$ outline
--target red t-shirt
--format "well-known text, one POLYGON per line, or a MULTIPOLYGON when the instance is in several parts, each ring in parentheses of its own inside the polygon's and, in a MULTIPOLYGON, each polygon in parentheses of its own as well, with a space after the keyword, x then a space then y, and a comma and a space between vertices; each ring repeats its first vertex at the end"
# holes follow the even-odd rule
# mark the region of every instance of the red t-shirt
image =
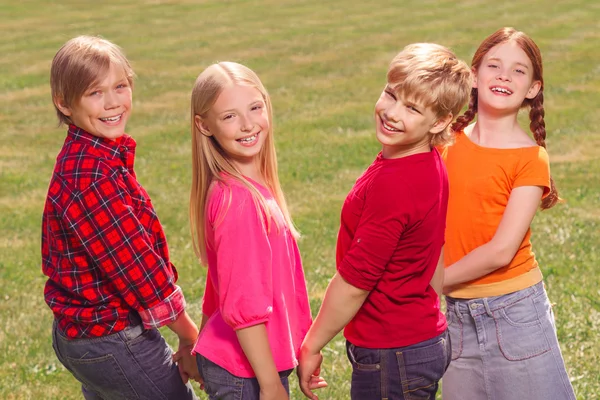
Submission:
POLYGON ((350 284, 370 292, 362 307, 344 330, 345 337, 355 345, 368 348, 392 348, 412 345, 432 338, 442 333, 447 327, 446 320, 440 309, 440 301, 430 282, 435 271, 443 244, 448 197, 448 181, 446 171, 438 151, 435 149, 429 152, 396 159, 384 159, 380 153, 375 161, 358 179, 346 199, 342 209, 341 222, 337 246, 337 268, 340 275, 350 284))

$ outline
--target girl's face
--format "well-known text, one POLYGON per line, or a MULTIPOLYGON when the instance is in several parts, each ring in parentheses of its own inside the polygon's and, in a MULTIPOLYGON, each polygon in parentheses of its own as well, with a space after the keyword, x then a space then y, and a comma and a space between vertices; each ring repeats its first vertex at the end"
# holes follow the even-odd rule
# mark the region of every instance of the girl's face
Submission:
POLYGON ((533 79, 534 72, 532 62, 520 46, 514 40, 493 46, 484 57, 478 69, 474 70, 475 78, 473 87, 478 89, 478 109, 486 108, 499 111, 516 112, 522 105, 524 100, 534 98, 540 90, 541 82, 533 79))
POLYGON ((269 131, 269 120, 265 102, 259 90, 253 87, 241 85, 232 85, 227 87, 221 92, 216 101, 205 117, 195 116, 195 122, 203 134, 214 137, 231 160, 240 170, 244 175, 252 175, 247 168, 257 168, 256 160, 264 144, 269 131))

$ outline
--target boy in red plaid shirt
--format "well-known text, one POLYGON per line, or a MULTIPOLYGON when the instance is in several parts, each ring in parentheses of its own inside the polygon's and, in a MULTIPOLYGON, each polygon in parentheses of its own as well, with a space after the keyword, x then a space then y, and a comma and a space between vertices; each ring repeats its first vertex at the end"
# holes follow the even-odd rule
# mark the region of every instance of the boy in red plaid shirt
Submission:
POLYGON ((176 366, 171 359, 172 352, 157 328, 166 325, 178 335, 180 349, 193 345, 199 331, 186 312, 184 295, 176 284, 177 271, 170 261, 164 232, 147 193, 138 182, 133 168, 136 142, 124 132, 132 104, 133 70, 119 47, 99 37, 80 36, 67 42, 54 57, 51 70, 52 97, 60 123, 68 125, 67 137, 57 159, 44 208, 42 230, 42 270, 48 277, 44 292, 46 301, 54 315, 53 346, 59 360, 82 384, 85 399, 196 399, 187 378, 200 379, 194 357, 188 354, 176 366))

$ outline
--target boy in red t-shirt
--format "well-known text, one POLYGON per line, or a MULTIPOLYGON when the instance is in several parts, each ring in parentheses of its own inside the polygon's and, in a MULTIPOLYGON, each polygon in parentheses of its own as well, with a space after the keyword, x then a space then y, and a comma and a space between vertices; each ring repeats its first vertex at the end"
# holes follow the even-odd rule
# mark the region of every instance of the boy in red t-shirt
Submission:
POLYGON ((347 353, 353 367, 351 390, 352 399, 403 399, 406 392, 418 398, 434 398, 440 380, 450 361, 450 348, 445 317, 440 311, 439 291, 441 282, 434 277, 443 244, 448 196, 448 180, 442 160, 435 147, 450 140, 449 124, 467 102, 471 86, 471 72, 467 65, 446 48, 435 44, 414 44, 406 47, 392 60, 387 75, 387 83, 375 107, 376 136, 383 149, 369 168, 359 177, 343 204, 337 248, 337 273, 330 282, 319 313, 302 345, 298 372, 302 391, 309 398, 317 398, 309 389, 310 382, 317 380, 322 358, 320 350, 345 326, 344 334, 347 340, 347 353))
POLYGON ((82 384, 85 399, 141 398, 196 399, 188 378, 200 380, 194 357, 189 353, 179 361, 179 372, 171 357, 172 351, 156 328, 166 325, 179 336, 180 349, 193 345, 199 331, 186 312, 183 293, 176 284, 177 271, 170 261, 165 235, 147 193, 138 182, 133 167, 136 142, 124 132, 132 104, 133 70, 118 46, 99 37, 81 36, 67 42, 54 57, 51 69, 52 97, 60 123, 69 126, 66 139, 56 161, 43 213, 42 232, 42 271, 48 278, 44 291, 45 299, 54 314, 53 346, 59 360, 82 384))

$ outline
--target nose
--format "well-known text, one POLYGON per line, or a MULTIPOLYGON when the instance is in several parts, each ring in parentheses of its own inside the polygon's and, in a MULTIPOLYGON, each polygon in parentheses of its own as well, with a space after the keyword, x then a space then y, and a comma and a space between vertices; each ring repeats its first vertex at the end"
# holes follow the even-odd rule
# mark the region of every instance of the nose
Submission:
POLYGON ((117 94, 112 92, 113 91, 106 91, 104 95, 104 108, 106 109, 110 109, 118 107, 118 98, 117 94))
POLYGON ((246 115, 242 117, 241 126, 241 130, 245 132, 249 132, 253 129, 254 125, 250 116, 246 115))
POLYGON ((401 118, 401 109, 402 107, 397 103, 399 102, 395 102, 394 104, 389 107, 384 111, 384 115, 386 119, 392 122, 399 122, 401 118))
POLYGON ((497 79, 501 80, 502 81, 511 81, 510 75, 507 73, 505 69, 500 69, 498 72, 497 79))

